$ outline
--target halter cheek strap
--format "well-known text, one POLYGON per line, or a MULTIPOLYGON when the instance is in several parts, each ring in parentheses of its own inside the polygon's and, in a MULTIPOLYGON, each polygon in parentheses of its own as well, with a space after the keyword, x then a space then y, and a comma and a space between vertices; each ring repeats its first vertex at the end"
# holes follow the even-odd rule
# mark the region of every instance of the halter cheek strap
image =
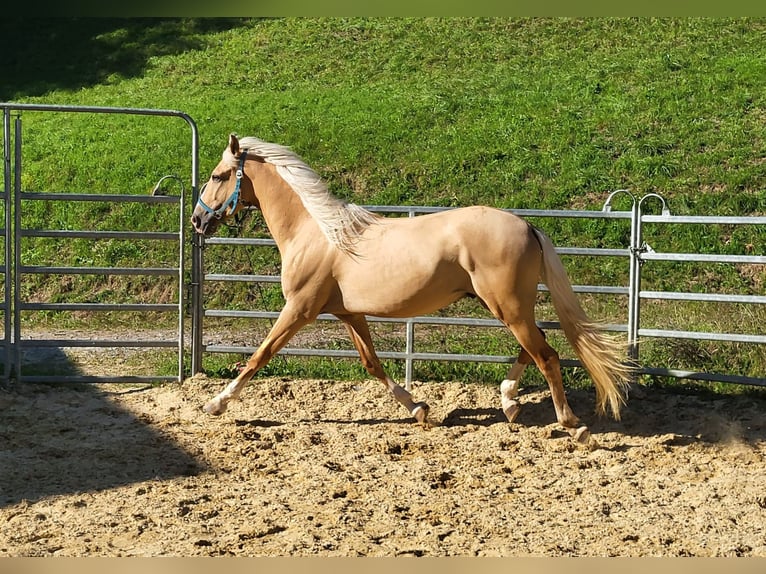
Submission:
POLYGON ((198 200, 197 205, 203 208, 206 212, 211 214, 217 218, 221 218, 228 208, 233 212, 239 201, 240 190, 243 173, 244 164, 247 157, 247 151, 243 150, 240 155, 239 167, 236 172, 236 181, 234 190, 227 200, 223 204, 221 207, 215 210, 208 206, 202 199, 202 195, 207 185, 207 183, 201 188, 198 200))

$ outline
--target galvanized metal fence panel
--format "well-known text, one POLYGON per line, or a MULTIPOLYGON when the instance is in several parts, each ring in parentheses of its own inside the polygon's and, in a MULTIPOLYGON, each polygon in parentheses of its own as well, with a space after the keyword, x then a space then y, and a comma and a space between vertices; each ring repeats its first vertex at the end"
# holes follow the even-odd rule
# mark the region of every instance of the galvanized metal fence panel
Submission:
POLYGON ((20 382, 127 382, 182 381, 184 376, 185 328, 184 324, 185 276, 186 260, 185 251, 188 213, 183 181, 179 176, 169 175, 161 178, 152 194, 55 193, 22 190, 22 112, 78 113, 173 117, 182 118, 191 129, 191 195, 195 196, 198 183, 198 134, 196 125, 188 114, 172 110, 44 105, 3 103, 5 176, 2 196, 6 214, 4 272, 6 297, 2 309, 5 315, 5 381, 11 377, 20 382), (117 348, 121 347, 176 350, 178 367, 175 375, 83 375, 26 373, 22 362, 24 351, 33 348, 117 348), (24 279, 38 275, 58 276, 77 275, 167 277, 176 284, 176 301, 171 303, 36 302, 25 299, 23 285, 24 279), (26 206, 41 201, 68 204, 83 202, 97 204, 126 203, 150 205, 159 209, 177 210, 178 226, 173 230, 141 231, 97 231, 86 229, 38 229, 25 227, 21 216, 26 206), (45 311, 127 312, 146 313, 156 312, 174 314, 177 318, 177 334, 173 337, 132 337, 104 338, 93 332, 88 338, 26 338, 21 313, 45 311), (146 267, 43 265, 26 265, 23 239, 46 238, 64 241, 81 238, 95 243, 104 240, 147 241, 177 243, 178 249, 175 263, 146 267), (161 184, 168 178, 176 179, 181 187, 179 195, 166 194, 161 184), (17 116, 11 126, 11 113, 17 116))
MULTIPOLYGON (((637 265, 634 299, 630 303, 635 309, 635 326, 631 339, 634 356, 639 357, 638 349, 641 341, 653 338, 740 343, 761 345, 766 344, 766 335, 737 332, 714 332, 694 330, 649 328, 641 324, 640 311, 642 302, 653 300, 753 305, 766 305, 766 296, 755 294, 735 294, 645 290, 641 288, 641 272, 652 262, 664 261, 678 263, 733 264, 766 265, 766 255, 746 255, 658 252, 643 241, 644 223, 653 223, 665 226, 694 224, 703 225, 766 226, 766 216, 739 217, 723 216, 673 216, 666 208, 663 216, 643 215, 639 206, 637 215, 639 232, 632 247, 637 265)), ((661 376, 762 386, 766 386, 766 374, 753 377, 729 373, 714 373, 641 365, 641 373, 661 376)))

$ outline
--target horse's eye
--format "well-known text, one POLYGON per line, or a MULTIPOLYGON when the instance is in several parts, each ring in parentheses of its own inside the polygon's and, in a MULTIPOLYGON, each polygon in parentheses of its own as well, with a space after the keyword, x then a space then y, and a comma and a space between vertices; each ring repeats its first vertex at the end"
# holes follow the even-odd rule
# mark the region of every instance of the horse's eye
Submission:
POLYGON ((211 180, 214 182, 221 182, 222 180, 222 178, 218 175, 214 174, 211 176, 211 180))

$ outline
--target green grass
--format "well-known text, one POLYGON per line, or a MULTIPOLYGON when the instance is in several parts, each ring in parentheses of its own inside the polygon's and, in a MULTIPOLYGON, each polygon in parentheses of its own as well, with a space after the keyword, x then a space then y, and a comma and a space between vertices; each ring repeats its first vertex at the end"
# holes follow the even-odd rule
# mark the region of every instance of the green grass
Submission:
MULTIPOLYGON (((609 191, 627 187, 640 196, 651 191, 664 195, 673 214, 749 215, 766 213, 766 19, 303 19, 8 19, 0 23, 0 30, 18 50, 0 59, 0 101, 178 109, 192 115, 200 129, 202 179, 216 164, 230 131, 290 145, 327 180, 334 193, 357 203, 459 206, 479 203, 508 208, 600 209, 609 191), (24 40, 32 33, 38 40, 32 46, 24 40)), ((179 174, 189 187, 190 130, 180 119, 24 113, 24 190, 146 194, 165 173, 179 174)), ((136 206, 94 209, 84 204, 66 208, 37 204, 24 208, 24 225, 44 228, 155 229, 177 226, 175 214, 136 206)), ((765 272, 756 266, 712 266, 655 263, 645 266, 645 288, 763 294, 765 272)), ((656 250, 764 254, 766 229, 721 226, 658 227, 644 236, 656 250)), ((24 244, 29 264, 52 264, 51 259, 80 265, 173 259, 175 252, 171 246, 39 242, 24 244)), ((23 287, 31 298, 54 300, 75 296, 89 300, 107 296, 128 300, 140 291, 163 293, 162 286, 100 281, 86 275, 65 290, 56 282, 36 277, 23 287)), ((733 372, 764 373, 765 352, 736 349, 735 353, 684 349, 658 344, 646 346, 647 358, 660 365, 685 355, 693 364, 733 372)), ((623 222, 536 220, 559 245, 625 247, 629 230, 623 222)), ((683 329, 698 327, 721 329, 763 324, 762 309, 710 318, 711 310, 659 302, 644 315, 683 329)), ((211 271, 276 272, 280 264, 271 252, 217 252, 211 248, 206 256, 211 271)), ((575 283, 627 284, 626 262, 568 259, 575 283)), ((274 310, 282 304, 278 288, 229 287, 209 291, 209 304, 247 308, 253 299, 274 310)), ((618 316, 625 310, 618 301, 588 303, 598 317, 618 316)), ((422 366, 426 378, 459 377, 462 366, 422 366)), ((330 374, 333 368, 290 358, 290 370, 297 362, 330 374)), ((489 379, 499 367, 487 366, 489 379)))

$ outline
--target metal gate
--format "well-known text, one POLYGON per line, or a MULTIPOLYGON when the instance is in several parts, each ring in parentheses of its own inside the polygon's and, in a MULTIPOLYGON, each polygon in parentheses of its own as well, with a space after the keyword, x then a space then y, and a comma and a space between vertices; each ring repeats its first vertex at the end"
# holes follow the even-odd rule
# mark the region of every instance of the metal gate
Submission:
MULTIPOLYGON (((186 114, 178 111, 152 109, 63 106, 5 103, 0 105, 3 111, 3 139, 4 167, 3 188, 0 197, 3 219, 0 273, 3 283, 1 311, 4 325, 2 341, 3 360, 2 379, 24 382, 128 382, 182 381, 184 372, 184 282, 187 191, 183 179, 176 175, 161 176, 154 189, 131 193, 29 190, 36 182, 25 183, 22 113, 97 114, 174 117, 183 119, 191 130, 191 196, 195 194, 198 183, 198 134, 195 122, 186 114), (109 293, 100 293, 91 300, 81 294, 70 298, 63 288, 54 300, 31 296, 29 286, 37 280, 67 284, 84 276, 98 276, 106 285, 111 281, 135 281, 140 287, 157 281, 166 292, 162 302, 147 300, 136 290, 137 301, 110 300, 109 293), (150 206, 152 210, 175 210, 178 224, 168 229, 146 230, 99 228, 96 215, 91 222, 88 214, 108 211, 114 203, 129 209, 131 205, 150 206), (177 355, 176 368, 164 368, 138 360, 140 373, 126 374, 114 372, 124 367, 108 360, 109 351, 126 348, 163 350, 177 355), (94 375, 87 370, 64 368, 52 355, 68 357, 63 349, 96 350, 106 351, 106 372, 94 375), (145 245, 149 254, 155 245, 177 244, 173 261, 155 262, 150 255, 140 260, 118 263, 110 250, 117 251, 120 245, 145 245), (74 225, 35 227, 25 221, 24 214, 45 209, 48 205, 84 214, 74 225), (69 313, 98 318, 96 329, 78 330, 58 326, 40 333, 40 328, 28 329, 27 324, 40 325, 46 313, 61 314, 69 313), (176 324, 170 331, 137 330, 129 326, 143 319, 128 319, 116 329, 108 329, 111 314, 132 317, 149 317, 171 314, 170 324, 176 324), (94 261, 57 260, 56 255, 73 241, 79 241, 94 252, 94 261), (178 194, 170 194, 171 180, 178 184, 178 194), (28 315, 36 315, 36 321, 24 321, 28 315), (38 242, 44 247, 32 248, 38 242)), ((171 211, 164 219, 172 221, 171 211)))

